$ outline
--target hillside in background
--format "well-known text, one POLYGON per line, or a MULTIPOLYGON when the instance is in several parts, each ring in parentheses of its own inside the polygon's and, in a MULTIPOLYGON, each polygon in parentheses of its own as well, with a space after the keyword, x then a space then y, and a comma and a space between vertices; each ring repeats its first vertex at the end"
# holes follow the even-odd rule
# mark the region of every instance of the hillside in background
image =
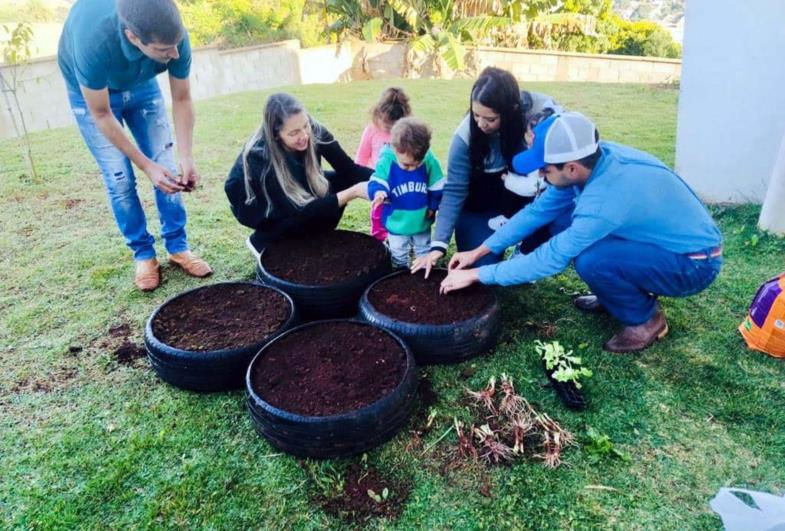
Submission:
POLYGON ((683 40, 683 29, 685 0, 613 0, 613 10, 626 20, 649 20, 657 22, 670 31, 674 39, 681 44, 683 40))

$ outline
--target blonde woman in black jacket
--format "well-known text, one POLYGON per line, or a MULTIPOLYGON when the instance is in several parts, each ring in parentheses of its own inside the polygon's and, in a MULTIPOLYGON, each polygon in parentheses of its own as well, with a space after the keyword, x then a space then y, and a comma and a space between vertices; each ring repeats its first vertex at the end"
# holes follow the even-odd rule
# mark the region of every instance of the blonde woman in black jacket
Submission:
POLYGON ((355 164, 331 134, 308 114, 300 102, 288 94, 278 93, 270 96, 265 105, 263 121, 258 131, 251 137, 229 173, 225 189, 233 213, 240 223, 255 230, 246 242, 255 257, 269 244, 281 238, 336 228, 347 203, 358 198, 367 199, 367 181, 374 170, 355 164), (321 166, 322 157, 330 164, 334 171, 323 171, 321 166))

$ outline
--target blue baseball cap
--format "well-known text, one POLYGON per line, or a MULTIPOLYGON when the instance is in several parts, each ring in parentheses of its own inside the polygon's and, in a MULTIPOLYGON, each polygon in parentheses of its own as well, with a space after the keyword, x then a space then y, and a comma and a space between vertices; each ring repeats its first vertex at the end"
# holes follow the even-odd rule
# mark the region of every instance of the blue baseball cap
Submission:
POLYGON ((549 117, 534 128, 534 142, 530 148, 514 156, 512 163, 513 169, 516 173, 524 175, 540 169, 549 164, 556 164, 580 160, 594 153, 598 147, 596 128, 593 122, 581 113, 573 112, 568 112, 549 117))

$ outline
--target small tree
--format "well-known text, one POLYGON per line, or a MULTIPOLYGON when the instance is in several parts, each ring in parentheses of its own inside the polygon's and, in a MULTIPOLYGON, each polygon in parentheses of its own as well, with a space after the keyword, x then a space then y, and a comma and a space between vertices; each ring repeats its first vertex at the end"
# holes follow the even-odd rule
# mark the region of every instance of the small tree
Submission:
POLYGON ((24 65, 28 64, 31 54, 30 49, 33 33, 31 26, 26 23, 20 23, 12 30, 6 25, 2 25, 5 32, 9 34, 9 39, 0 44, 3 62, 8 66, 7 70, 0 68, 0 87, 17 137, 22 139, 24 143, 23 151, 31 177, 37 181, 39 176, 36 171, 26 124, 17 93, 18 87, 18 80, 24 65))

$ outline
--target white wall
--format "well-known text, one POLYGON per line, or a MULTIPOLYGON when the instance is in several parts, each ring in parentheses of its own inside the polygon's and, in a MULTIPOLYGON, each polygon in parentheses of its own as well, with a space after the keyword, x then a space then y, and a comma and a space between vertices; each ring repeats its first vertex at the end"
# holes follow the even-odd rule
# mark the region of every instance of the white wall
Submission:
POLYGON ((686 4, 685 29, 677 133, 676 170, 709 202, 762 202, 785 128, 785 0, 755 0, 748 2, 733 0, 688 0, 686 4))
MULTIPOLYGON (((367 44, 356 42, 338 47, 334 45, 302 49, 297 39, 272 44, 222 51, 212 46, 194 49, 191 73, 191 86, 194 99, 199 100, 220 95, 291 85, 344 82, 363 79, 389 79, 404 76, 405 45, 387 43, 367 44)), ((524 82, 539 81, 661 83, 673 82, 679 78, 681 65, 677 60, 623 56, 582 54, 481 47, 476 50, 478 68, 491 65, 507 69, 524 82)), ((20 71, 18 95, 28 129, 34 131, 70 125, 73 121, 62 77, 54 57, 33 60, 20 71)), ((11 114, 3 103, 0 107, 0 139, 14 136, 11 114)), ((158 77, 167 105, 170 99, 166 73, 158 77)), ((448 78, 454 75, 445 65, 441 75, 448 78)), ((429 77, 434 73, 427 68, 417 75, 429 77)), ((3 74, 11 72, 8 66, 0 65, 3 74)))

